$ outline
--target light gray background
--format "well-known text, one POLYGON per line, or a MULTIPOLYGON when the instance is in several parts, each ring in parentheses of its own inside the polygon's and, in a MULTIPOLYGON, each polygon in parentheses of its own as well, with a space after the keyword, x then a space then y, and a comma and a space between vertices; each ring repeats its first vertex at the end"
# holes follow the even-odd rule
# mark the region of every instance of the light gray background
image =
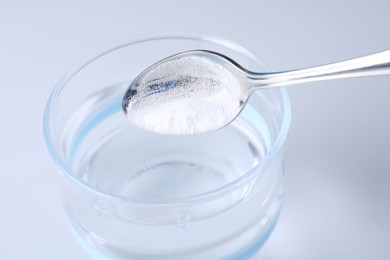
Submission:
MULTIPOLYGON (((0 158, 1 162, 0 201, 0 259, 89 259, 71 235, 61 203, 61 186, 56 167, 47 153, 42 136, 42 115, 46 99, 58 79, 74 64, 104 47, 124 39, 150 33, 175 32, 190 32, 217 35, 239 43, 259 54, 276 70, 293 69, 332 62, 390 49, 390 1, 361 1, 345 0, 311 1, 215 1, 207 0, 185 1, 119 1, 74 0, 60 1, 24 1, 0 0, 0 158)), ((279 224, 265 249, 265 259, 390 259, 390 122, 390 77, 377 77, 313 83, 289 88, 293 113, 291 129, 286 146, 285 164, 288 176, 285 205, 279 224)))

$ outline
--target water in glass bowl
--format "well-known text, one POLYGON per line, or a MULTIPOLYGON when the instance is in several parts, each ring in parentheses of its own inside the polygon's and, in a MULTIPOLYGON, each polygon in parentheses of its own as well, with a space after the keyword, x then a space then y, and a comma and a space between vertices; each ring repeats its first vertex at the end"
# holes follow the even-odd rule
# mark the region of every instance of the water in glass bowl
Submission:
POLYGON ((249 257, 256 253, 269 235, 276 221, 279 210, 283 176, 281 167, 262 169, 262 172, 237 185, 235 189, 221 190, 254 169, 267 153, 271 142, 271 135, 265 120, 260 113, 249 103, 239 117, 232 123, 223 129, 205 134, 186 136, 171 136, 152 133, 139 129, 128 122, 121 108, 122 96, 126 86, 117 85, 95 94, 81 104, 65 127, 62 145, 64 156, 73 166, 73 172, 93 189, 106 195, 96 198, 92 195, 75 194, 71 184, 65 188, 65 200, 68 214, 74 230, 82 239, 84 245, 109 257, 131 259, 212 259, 249 257), (117 199, 105 199, 113 196, 117 199))

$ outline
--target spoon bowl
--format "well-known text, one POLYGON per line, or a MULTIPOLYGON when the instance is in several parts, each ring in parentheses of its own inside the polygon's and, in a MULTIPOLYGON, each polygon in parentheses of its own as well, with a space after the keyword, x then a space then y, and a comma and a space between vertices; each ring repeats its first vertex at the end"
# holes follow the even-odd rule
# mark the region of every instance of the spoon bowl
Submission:
POLYGON ((123 110, 131 122, 140 127, 149 130, 165 134, 173 134, 177 135, 203 133, 216 130, 231 122, 240 112, 248 97, 245 75, 236 66, 232 61, 225 57, 216 53, 205 51, 190 51, 169 57, 155 64, 144 71, 135 79, 126 92, 122 105, 123 110))

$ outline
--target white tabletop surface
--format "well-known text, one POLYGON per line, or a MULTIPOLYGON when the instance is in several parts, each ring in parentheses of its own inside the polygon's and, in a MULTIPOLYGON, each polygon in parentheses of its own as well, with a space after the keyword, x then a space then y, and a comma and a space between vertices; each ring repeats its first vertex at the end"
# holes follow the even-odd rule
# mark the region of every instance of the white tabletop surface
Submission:
MULTIPOLYGON (((346 59, 390 49, 390 4, 389 0, 357 1, 350 0, 288 1, 213 1, 207 0, 185 1, 118 1, 87 0, 47 1, 0 0, 0 157, 1 167, 0 196, 0 259, 89 259, 70 233, 62 205, 60 179, 55 165, 49 156, 44 144, 42 132, 42 116, 46 99, 57 81, 70 67, 104 47, 122 40, 145 34, 171 32, 184 32, 216 35, 236 42, 259 54, 276 70, 285 70, 317 65, 346 59)), ((292 259, 390 259, 390 77, 376 77, 313 83, 289 88, 292 106, 292 123, 286 147, 285 162, 288 178, 284 209, 279 223, 265 249, 265 259, 273 260, 292 259)))

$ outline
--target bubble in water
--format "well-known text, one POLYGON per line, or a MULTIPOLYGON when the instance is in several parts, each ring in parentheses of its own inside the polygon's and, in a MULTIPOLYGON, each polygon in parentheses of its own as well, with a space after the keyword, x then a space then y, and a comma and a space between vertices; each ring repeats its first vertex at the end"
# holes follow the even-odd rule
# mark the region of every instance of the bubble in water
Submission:
POLYGON ((96 211, 100 216, 107 216, 111 214, 112 208, 111 204, 105 201, 101 200, 95 200, 92 206, 92 209, 96 211))
POLYGON ((181 228, 186 228, 190 226, 191 222, 191 214, 190 214, 187 212, 180 212, 177 217, 177 226, 181 228))

